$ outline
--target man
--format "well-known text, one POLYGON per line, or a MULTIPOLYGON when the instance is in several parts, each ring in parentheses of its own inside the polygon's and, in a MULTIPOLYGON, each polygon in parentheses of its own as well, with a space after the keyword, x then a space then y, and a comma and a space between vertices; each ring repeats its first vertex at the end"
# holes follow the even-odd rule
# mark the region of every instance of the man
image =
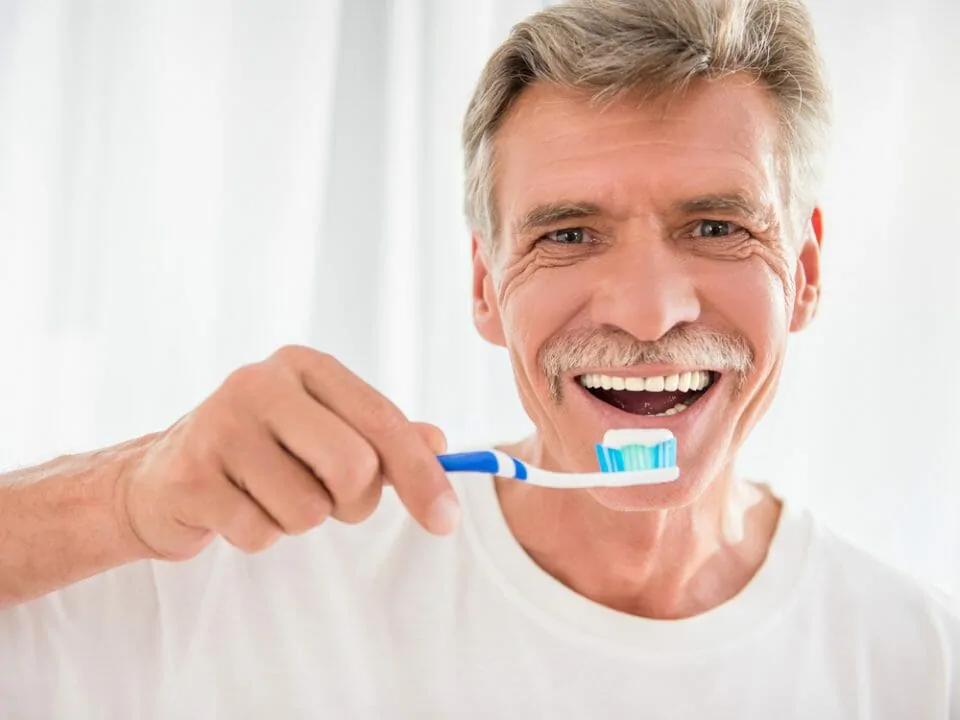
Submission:
POLYGON ((262 363, 236 371, 208 400, 168 430, 86 456, 66 458, 4 478, 0 490, 0 702, 5 717, 666 718, 960 718, 960 618, 955 607, 837 539, 799 509, 734 475, 735 454, 774 396, 789 333, 809 325, 819 301, 821 220, 815 197, 827 119, 827 99, 808 17, 797 0, 588 0, 551 8, 518 25, 484 70, 464 124, 468 214, 473 236, 475 322, 483 337, 509 351, 523 405, 537 427, 534 436, 503 449, 554 471, 594 470, 592 446, 611 427, 664 427, 678 436, 680 479, 665 485, 610 489, 548 490, 482 475, 447 478, 434 457, 446 444, 439 428, 413 422, 336 360, 309 348, 284 348, 262 363))

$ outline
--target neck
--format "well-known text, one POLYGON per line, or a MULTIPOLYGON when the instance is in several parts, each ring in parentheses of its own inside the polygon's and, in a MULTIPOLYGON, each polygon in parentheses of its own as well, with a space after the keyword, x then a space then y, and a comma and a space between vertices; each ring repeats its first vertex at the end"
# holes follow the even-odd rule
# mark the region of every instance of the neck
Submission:
MULTIPOLYGON (((497 479, 497 490, 506 520, 517 541, 540 567, 578 593, 613 609, 649 618, 676 619, 702 614, 737 595, 757 572, 765 558, 779 519, 780 503, 767 488, 751 485, 735 477, 731 467, 721 473, 695 501, 677 509, 623 512, 603 506, 587 491, 561 491, 497 479)), ((533 440, 505 449, 519 457, 530 456, 533 440)))

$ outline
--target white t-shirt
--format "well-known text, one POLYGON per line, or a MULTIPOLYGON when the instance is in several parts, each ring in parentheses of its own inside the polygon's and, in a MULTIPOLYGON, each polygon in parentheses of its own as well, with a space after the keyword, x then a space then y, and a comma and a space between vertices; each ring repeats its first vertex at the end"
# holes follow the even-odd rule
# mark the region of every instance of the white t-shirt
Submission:
POLYGON ((960 719, 960 616, 956 608, 831 534, 787 502, 766 562, 739 596, 708 613, 681 621, 653 621, 613 611, 574 593, 536 566, 508 531, 490 476, 475 475, 455 479, 464 507, 463 527, 448 539, 430 536, 411 520, 390 492, 370 521, 353 527, 331 522, 304 537, 286 539, 265 553, 249 557, 219 542, 188 563, 143 562, 118 569, 0 613, 0 717, 5 719, 268 718, 507 718, 778 718, 902 720, 960 719))

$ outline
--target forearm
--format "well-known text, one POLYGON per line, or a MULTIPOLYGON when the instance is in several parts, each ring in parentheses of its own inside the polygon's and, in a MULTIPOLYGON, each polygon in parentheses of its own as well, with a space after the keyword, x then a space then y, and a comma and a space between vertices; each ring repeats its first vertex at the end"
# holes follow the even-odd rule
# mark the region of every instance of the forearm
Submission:
POLYGON ((146 549, 129 527, 120 520, 123 499, 119 496, 118 481, 125 469, 138 458, 149 438, 140 439, 90 454, 63 457, 40 466, 0 475, 0 609, 40 596, 112 568, 146 557, 146 549))

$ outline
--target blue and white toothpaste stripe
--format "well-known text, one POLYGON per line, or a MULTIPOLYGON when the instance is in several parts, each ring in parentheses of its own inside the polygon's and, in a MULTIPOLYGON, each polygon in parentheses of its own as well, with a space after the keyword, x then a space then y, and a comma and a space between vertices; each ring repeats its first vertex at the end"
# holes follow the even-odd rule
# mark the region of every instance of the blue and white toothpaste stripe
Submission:
POLYGON ((596 444, 596 452, 601 472, 611 472, 636 471, 674 467, 677 462, 677 443, 675 437, 651 446, 639 445, 630 445, 619 448, 612 448, 600 444, 596 444))

